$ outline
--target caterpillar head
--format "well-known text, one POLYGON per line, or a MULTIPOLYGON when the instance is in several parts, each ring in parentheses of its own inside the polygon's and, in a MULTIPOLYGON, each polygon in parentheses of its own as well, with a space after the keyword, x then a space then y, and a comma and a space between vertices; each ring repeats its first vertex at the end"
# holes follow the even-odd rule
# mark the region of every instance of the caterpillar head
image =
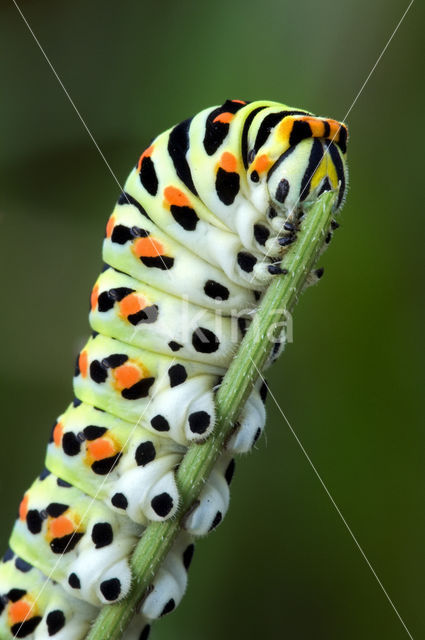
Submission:
POLYGON ((334 120, 313 117, 307 115, 288 115, 282 119, 256 153, 251 152, 248 179, 252 186, 254 202, 261 198, 263 207, 269 205, 270 218, 286 218, 301 211, 304 205, 318 197, 322 192, 335 189, 338 193, 336 204, 336 210, 340 208, 344 200, 347 182, 346 152, 347 132, 346 126, 334 120), (264 187, 255 193, 255 182, 264 187))

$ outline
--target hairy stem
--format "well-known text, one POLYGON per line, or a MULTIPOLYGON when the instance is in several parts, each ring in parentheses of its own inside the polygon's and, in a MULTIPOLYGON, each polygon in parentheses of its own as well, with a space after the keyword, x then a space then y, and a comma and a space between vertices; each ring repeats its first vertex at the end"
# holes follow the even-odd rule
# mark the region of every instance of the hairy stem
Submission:
POLYGON ((330 225, 335 194, 327 192, 322 195, 307 211, 296 241, 285 256, 282 267, 287 270, 286 274, 275 278, 265 293, 258 310, 228 370, 218 391, 216 400, 217 422, 214 432, 205 443, 191 445, 177 471, 177 484, 181 497, 180 508, 175 518, 166 522, 149 524, 135 549, 131 559, 131 566, 134 578, 131 592, 124 600, 116 604, 103 607, 88 635, 86 640, 119 640, 143 598, 153 578, 181 529, 182 518, 198 496, 222 450, 225 442, 247 399, 258 376, 271 352, 274 340, 278 338, 284 322, 294 306, 309 274, 318 257, 330 225))

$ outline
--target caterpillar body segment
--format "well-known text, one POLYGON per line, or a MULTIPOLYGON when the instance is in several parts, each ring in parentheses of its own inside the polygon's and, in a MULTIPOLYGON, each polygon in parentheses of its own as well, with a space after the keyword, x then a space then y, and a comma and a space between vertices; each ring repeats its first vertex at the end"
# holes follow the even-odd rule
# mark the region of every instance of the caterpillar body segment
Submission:
MULTIPOLYGON (((264 290, 274 277, 285 277, 284 258, 303 224, 305 206, 327 190, 338 191, 335 214, 343 204, 347 184, 346 153, 347 130, 344 124, 275 102, 228 100, 221 106, 209 108, 160 134, 140 156, 107 223, 103 249, 104 269, 91 290, 89 319, 93 334, 78 355, 74 378, 74 401, 55 422, 48 445, 44 471, 23 497, 8 549, 0 565, 0 640, 11 638, 77 640, 84 638, 100 606, 121 600, 129 592, 132 578, 128 558, 149 522, 171 519, 178 510, 180 498, 174 474, 189 446, 205 442, 215 427, 215 394, 255 313, 264 290)), ((182 531, 157 574, 125 636, 126 640, 147 640, 152 621, 174 610, 184 595, 194 538, 205 535, 221 522, 229 506, 229 486, 234 470, 233 455, 250 451, 264 430, 266 385, 257 382, 197 502, 184 517, 182 531)), ((268 365, 277 358, 286 340, 285 330, 273 349, 268 365)), ((315 282, 322 273, 315 269, 306 284, 315 282)))

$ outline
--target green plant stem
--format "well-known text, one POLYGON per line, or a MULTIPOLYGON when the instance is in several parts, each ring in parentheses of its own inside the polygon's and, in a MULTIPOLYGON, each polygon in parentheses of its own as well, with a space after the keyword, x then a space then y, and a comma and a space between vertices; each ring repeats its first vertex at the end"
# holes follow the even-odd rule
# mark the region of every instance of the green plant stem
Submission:
POLYGON ((197 498, 214 465, 222 451, 225 443, 251 391, 252 387, 270 354, 274 339, 278 338, 288 314, 295 304, 309 274, 317 259, 329 228, 335 196, 327 191, 308 210, 296 240, 287 253, 281 266, 289 272, 274 279, 265 293, 258 310, 228 370, 218 391, 216 400, 217 422, 213 433, 204 444, 190 446, 178 470, 176 478, 181 497, 181 503, 177 516, 170 521, 149 524, 135 549, 131 559, 131 564, 134 580, 130 594, 122 601, 116 604, 103 607, 88 635, 86 640, 119 640, 143 598, 155 574, 181 529, 182 518, 197 498))

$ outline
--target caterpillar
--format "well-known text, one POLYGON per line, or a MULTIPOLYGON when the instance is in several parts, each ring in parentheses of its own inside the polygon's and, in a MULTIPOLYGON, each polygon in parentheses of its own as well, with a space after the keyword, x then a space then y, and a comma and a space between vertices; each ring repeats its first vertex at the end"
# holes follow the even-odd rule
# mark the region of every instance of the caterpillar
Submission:
MULTIPOLYGON (((281 264, 303 221, 304 208, 326 190, 337 191, 335 214, 343 204, 347 182, 346 153, 347 129, 344 124, 275 102, 228 100, 221 106, 208 108, 156 137, 140 156, 107 223, 103 249, 104 267, 91 292, 89 320, 93 333, 77 357, 73 383, 75 399, 53 425, 43 470, 22 499, 8 548, 0 565, 0 638, 78 640, 85 636, 100 606, 125 598, 132 584, 128 556, 149 522, 173 518, 180 501, 174 473, 190 444, 206 440, 215 424, 214 395, 271 279, 286 276, 281 264)), ((172 611, 184 596, 194 539, 216 528, 227 511, 235 455, 249 451, 264 430, 266 385, 256 383, 227 445, 194 507, 184 520, 184 527, 124 637, 128 640, 147 639, 152 621, 172 611)), ((279 356, 285 335, 275 344, 269 364, 279 356)), ((326 239, 328 243, 337 224, 335 220, 326 239)), ((314 272, 309 281, 317 280, 321 272, 314 272)))

